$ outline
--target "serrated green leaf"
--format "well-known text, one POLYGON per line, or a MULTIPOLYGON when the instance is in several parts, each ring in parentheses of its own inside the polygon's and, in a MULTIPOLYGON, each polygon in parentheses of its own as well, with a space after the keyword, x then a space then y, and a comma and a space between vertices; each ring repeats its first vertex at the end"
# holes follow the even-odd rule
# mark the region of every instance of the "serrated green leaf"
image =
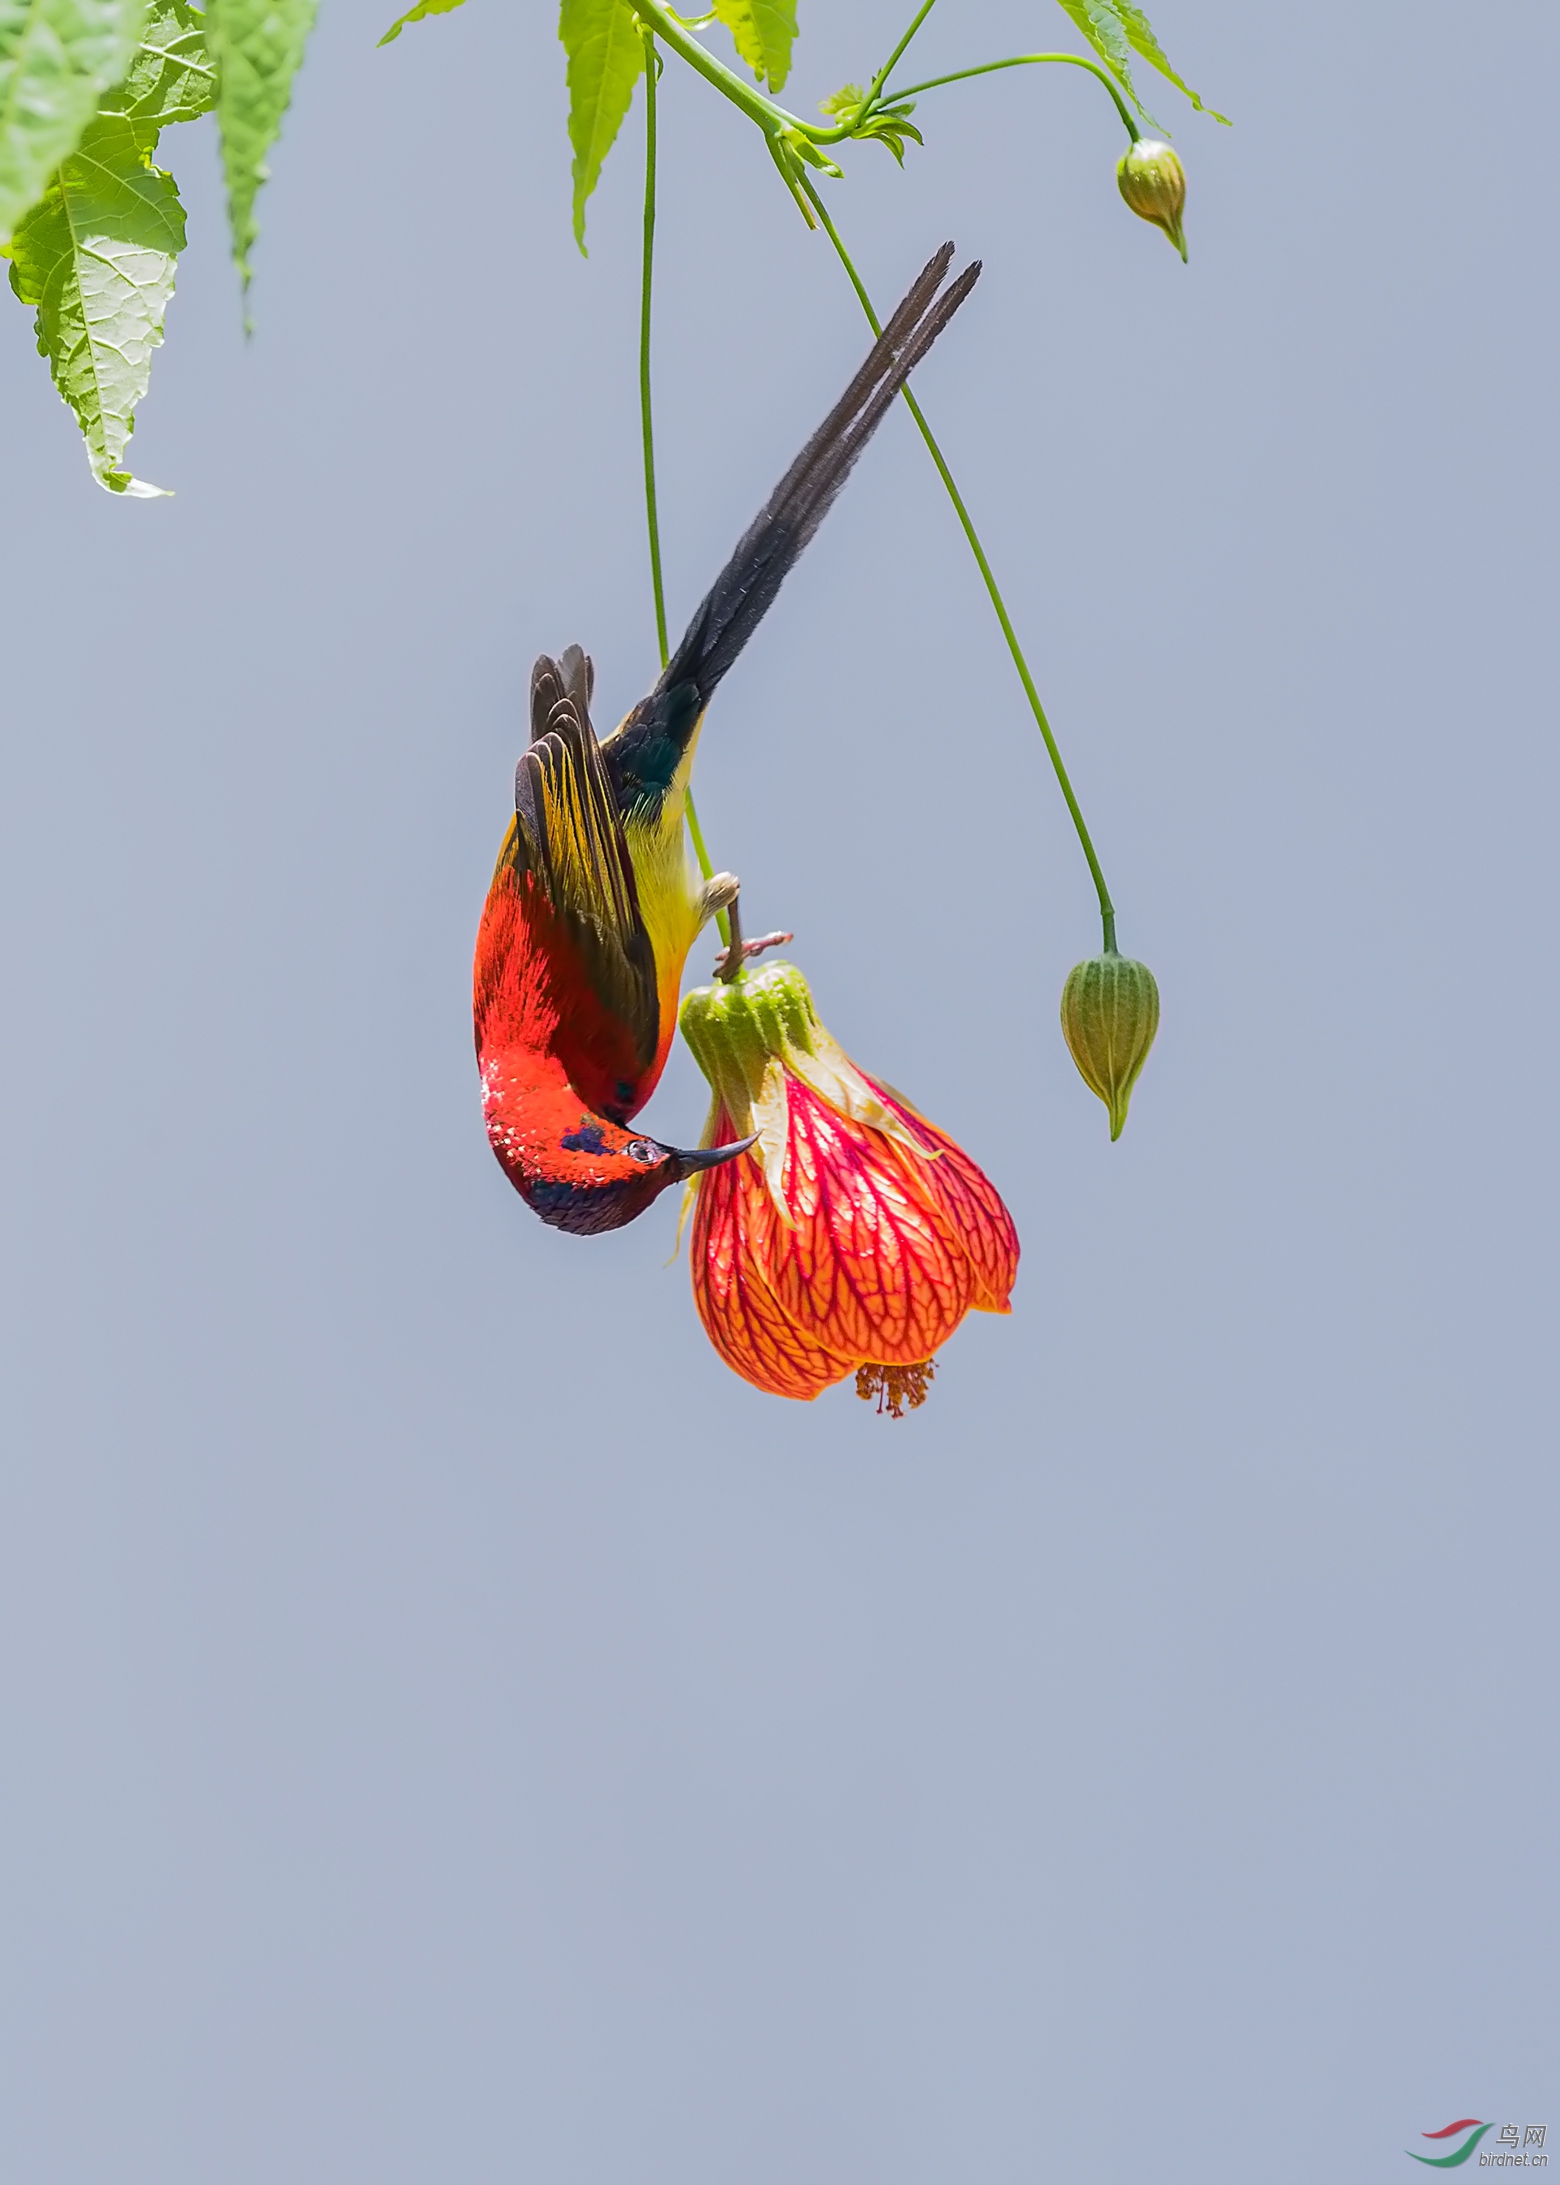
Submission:
POLYGON ((120 80, 129 67, 146 10, 146 0, 0 0, 0 240, 9 237, 22 217, 41 199, 54 168, 76 148, 95 112, 99 95, 120 80))
POLYGON ((1058 0, 1060 4, 1081 31, 1150 125, 1157 131, 1162 128, 1144 105, 1133 81, 1131 70, 1132 51, 1115 0, 1058 0))
POLYGON ((842 117, 855 111, 865 102, 865 92, 863 87, 856 83, 847 83, 820 102, 819 111, 829 117, 842 117))
POLYGON ((212 109, 217 101, 217 73, 206 49, 203 12, 183 0, 152 0, 132 63, 123 81, 99 101, 99 116, 119 115, 156 128, 193 119, 212 109))
POLYGON ((1228 118, 1207 106, 1174 69, 1158 42, 1146 16, 1133 0, 1115 0, 1125 33, 1132 47, 1170 82, 1187 97, 1195 109, 1208 113, 1212 118, 1229 126, 1228 118))
POLYGON ((265 158, 278 136, 316 12, 316 0, 212 0, 205 18, 207 48, 218 70, 219 86, 217 105, 233 255, 247 289, 251 274, 249 256, 259 230, 253 212, 259 188, 270 177, 265 158))
POLYGON ((377 42, 381 47, 394 41, 406 25, 433 15, 448 13, 463 4, 465 0, 417 0, 417 4, 397 19, 377 42))
POLYGON ((1136 96, 1131 77, 1131 46, 1114 0, 1058 0, 1060 4, 1107 66, 1127 90, 1136 96))
POLYGON ((760 83, 766 82, 771 93, 779 94, 790 72, 792 47, 797 36, 795 0, 714 0, 714 14, 730 32, 740 57, 751 68, 760 83))
POLYGON ((585 209, 629 107, 644 65, 644 48, 636 18, 621 0, 562 0, 559 34, 568 56, 569 132, 573 153, 573 214, 575 239, 585 255, 585 209))
POLYGON ((48 360, 56 386, 81 426, 94 476, 107 490, 137 497, 154 497, 162 491, 117 467, 133 426, 133 412, 148 386, 151 352, 161 341, 164 315, 173 290, 176 258, 185 241, 185 217, 172 177, 151 165, 144 126, 124 117, 110 117, 92 123, 76 152, 61 164, 42 199, 17 228, 12 245, 11 286, 22 301, 36 307, 38 350, 48 360))

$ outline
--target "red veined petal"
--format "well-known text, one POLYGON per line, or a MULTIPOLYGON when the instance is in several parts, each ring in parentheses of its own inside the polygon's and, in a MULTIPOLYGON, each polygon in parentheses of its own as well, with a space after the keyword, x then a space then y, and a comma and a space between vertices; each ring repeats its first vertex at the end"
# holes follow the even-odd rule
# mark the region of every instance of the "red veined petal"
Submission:
POLYGON ((1002 1199, 985 1174, 960 1146, 885 1085, 869 1079, 876 1091, 921 1142, 939 1150, 939 1159, 921 1164, 907 1158, 904 1164, 919 1187, 935 1196, 974 1268, 974 1309, 1006 1313, 1009 1294, 1016 1279, 1020 1248, 1015 1225, 1002 1199))
MULTIPOLYGON (((702 1176, 690 1244, 695 1299, 700 1318, 717 1352, 736 1373, 769 1394, 809 1401, 853 1370, 856 1360, 835 1357, 796 1328, 779 1306, 760 1270, 751 1239, 756 1202, 769 1203, 759 1164, 747 1156, 702 1176)), ((728 1143, 735 1133, 722 1112, 714 1143, 728 1143)))
POLYGON ((787 1076, 788 1136, 781 1188, 793 1225, 784 1223, 766 1196, 754 1199, 752 1241, 767 1285, 787 1318, 824 1348, 855 1362, 911 1363, 925 1360, 952 1334, 969 1308, 973 1283, 971 1266, 939 1209, 908 1187, 902 1166, 880 1133, 837 1112, 796 1077, 787 1076))

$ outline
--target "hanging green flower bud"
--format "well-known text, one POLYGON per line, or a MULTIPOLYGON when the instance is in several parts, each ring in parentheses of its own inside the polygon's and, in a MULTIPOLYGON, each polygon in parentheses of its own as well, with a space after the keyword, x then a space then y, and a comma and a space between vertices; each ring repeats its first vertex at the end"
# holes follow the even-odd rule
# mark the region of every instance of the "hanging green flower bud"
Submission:
POLYGON ((1060 1016, 1066 1041, 1083 1078, 1109 1108, 1112 1142, 1120 1136, 1126 1119, 1131 1092, 1157 1032, 1160 1005, 1156 981, 1146 965, 1111 951, 1077 964, 1065 980, 1060 1016))
POLYGON ((1136 139, 1118 163, 1117 174, 1119 191, 1131 210, 1146 221, 1161 226, 1184 260, 1188 258, 1182 223, 1187 177, 1174 148, 1159 139, 1136 139))

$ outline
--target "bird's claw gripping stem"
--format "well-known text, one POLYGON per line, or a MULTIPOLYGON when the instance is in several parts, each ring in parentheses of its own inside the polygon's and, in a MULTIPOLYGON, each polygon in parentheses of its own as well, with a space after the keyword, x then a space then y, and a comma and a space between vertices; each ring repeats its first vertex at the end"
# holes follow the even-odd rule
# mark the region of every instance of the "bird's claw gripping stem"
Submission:
POLYGON ((715 959, 714 976, 721 981, 729 984, 739 975, 747 960, 774 946, 788 944, 794 937, 793 933, 778 931, 750 940, 743 940, 737 899, 734 893, 726 907, 730 930, 730 945, 715 959))
MULTIPOLYGON (((789 944, 794 938, 794 933, 789 931, 775 931, 766 935, 741 943, 737 964, 730 969, 726 969, 732 950, 723 951, 717 960, 716 971, 718 977, 729 982, 744 962, 773 947, 789 944)), ((733 950, 738 946, 734 941, 733 950)))

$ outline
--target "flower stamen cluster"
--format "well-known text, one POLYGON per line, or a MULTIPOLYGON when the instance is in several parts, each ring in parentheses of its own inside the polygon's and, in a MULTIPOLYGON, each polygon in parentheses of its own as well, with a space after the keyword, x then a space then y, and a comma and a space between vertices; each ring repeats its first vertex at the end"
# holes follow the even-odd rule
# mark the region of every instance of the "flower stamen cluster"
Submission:
POLYGON ((863 1401, 870 1401, 876 1396, 878 1414, 897 1419, 904 1417, 906 1408, 917 1409, 925 1402, 936 1370, 935 1360, 928 1359, 906 1367, 887 1365, 862 1366, 856 1373, 856 1393, 863 1401))

